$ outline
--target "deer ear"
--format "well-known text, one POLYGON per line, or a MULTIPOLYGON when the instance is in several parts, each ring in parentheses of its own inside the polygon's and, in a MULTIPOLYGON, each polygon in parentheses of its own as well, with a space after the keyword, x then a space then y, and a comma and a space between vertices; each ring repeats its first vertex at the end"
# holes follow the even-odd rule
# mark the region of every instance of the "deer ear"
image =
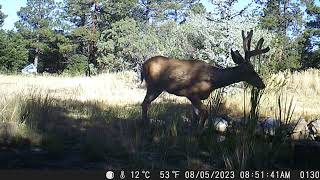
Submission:
POLYGON ((245 62, 244 58, 241 56, 238 50, 234 51, 231 49, 231 55, 233 60, 236 64, 240 64, 245 62))

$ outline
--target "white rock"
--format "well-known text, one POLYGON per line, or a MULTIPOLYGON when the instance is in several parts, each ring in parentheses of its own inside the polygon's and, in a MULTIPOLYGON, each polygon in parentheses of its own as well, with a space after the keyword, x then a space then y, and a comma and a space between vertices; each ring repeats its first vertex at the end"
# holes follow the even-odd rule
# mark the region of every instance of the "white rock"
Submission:
POLYGON ((313 138, 320 137, 320 120, 317 119, 312 121, 307 125, 309 130, 310 130, 310 134, 313 138))
POLYGON ((215 130, 222 133, 226 131, 228 126, 228 122, 224 119, 220 117, 218 117, 213 120, 213 124, 215 128, 215 130))
POLYGON ((266 118, 263 122, 262 121, 260 125, 264 133, 269 135, 274 136, 276 131, 276 129, 280 127, 280 121, 276 119, 274 119, 270 117, 266 118))
POLYGON ((292 135, 291 133, 291 138, 295 140, 304 139, 306 139, 307 138, 309 134, 309 130, 307 125, 308 125, 306 121, 304 120, 306 119, 299 119, 295 126, 292 135))

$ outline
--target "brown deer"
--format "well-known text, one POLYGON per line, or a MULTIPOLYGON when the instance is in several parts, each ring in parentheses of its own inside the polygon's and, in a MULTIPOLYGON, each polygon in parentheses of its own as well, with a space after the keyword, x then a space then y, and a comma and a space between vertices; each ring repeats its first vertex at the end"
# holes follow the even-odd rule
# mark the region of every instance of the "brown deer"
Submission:
MULTIPOLYGON (((247 35, 242 30, 243 46, 245 54, 244 58, 240 54, 238 50, 234 51, 231 48, 231 54, 233 61, 239 66, 222 69, 212 66, 205 62, 200 60, 182 60, 172 59, 161 56, 156 56, 151 58, 144 62, 141 72, 141 81, 146 80, 147 92, 142 105, 142 114, 143 120, 147 121, 148 117, 147 115, 148 107, 151 103, 154 100, 164 91, 179 96, 187 97, 191 102, 193 106, 195 114, 206 120, 208 116, 207 110, 201 101, 207 99, 211 92, 214 90, 237 82, 244 81, 260 89, 265 88, 265 85, 250 62, 250 57, 262 54, 269 51, 269 47, 262 49, 261 50, 264 39, 262 38, 259 40, 254 50, 250 51, 251 41, 253 33, 252 29, 247 35)), ((200 127, 203 126, 204 121, 200 120, 200 127)))

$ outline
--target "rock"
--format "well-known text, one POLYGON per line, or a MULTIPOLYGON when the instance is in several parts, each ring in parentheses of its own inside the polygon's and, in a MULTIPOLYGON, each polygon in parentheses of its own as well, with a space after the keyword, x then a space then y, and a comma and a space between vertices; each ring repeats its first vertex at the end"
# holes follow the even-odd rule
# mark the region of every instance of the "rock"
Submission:
POLYGON ((299 119, 295 126, 291 135, 291 138, 295 140, 306 139, 307 139, 307 138, 309 134, 309 130, 307 125, 308 125, 304 118, 300 119, 299 119))
POLYGON ((271 118, 272 117, 269 117, 267 118, 263 121, 261 122, 260 126, 262 130, 263 133, 269 135, 274 136, 276 132, 276 129, 280 127, 280 123, 281 124, 279 120, 271 118))
POLYGON ((224 119, 220 117, 216 117, 218 118, 213 119, 213 123, 215 130, 221 133, 227 132, 226 131, 228 126, 228 122, 224 119))

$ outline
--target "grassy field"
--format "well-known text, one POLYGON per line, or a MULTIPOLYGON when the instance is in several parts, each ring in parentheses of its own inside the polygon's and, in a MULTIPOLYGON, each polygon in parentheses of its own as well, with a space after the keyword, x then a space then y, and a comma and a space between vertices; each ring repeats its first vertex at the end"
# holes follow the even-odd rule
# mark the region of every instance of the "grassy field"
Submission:
MULTIPOLYGON (((277 74, 265 79, 267 86, 262 97, 261 102, 261 115, 263 116, 276 117, 279 112, 277 100, 280 96, 283 107, 288 106, 292 98, 294 108, 293 119, 304 118, 308 120, 316 119, 320 117, 320 74, 320 70, 313 70, 312 69, 297 73, 281 73, 277 74)), ((236 111, 230 112, 231 114, 243 111, 243 107, 244 97, 247 97, 246 102, 249 102, 249 94, 244 95, 243 90, 241 95, 238 93, 226 96, 226 106, 233 109, 237 109, 236 111)), ((246 109, 250 109, 247 106, 246 109)))
MULTIPOLYGON (((159 169, 164 168, 203 169, 222 168, 220 169, 263 168, 280 168, 293 167, 297 165, 293 160, 292 150, 288 144, 280 143, 271 147, 263 141, 257 141, 243 131, 242 134, 231 134, 227 140, 222 142, 217 141, 219 134, 213 132, 210 128, 200 137, 193 136, 190 132, 192 109, 188 102, 185 98, 163 93, 151 106, 150 115, 154 123, 147 125, 140 123, 140 106, 146 91, 137 74, 133 72, 123 72, 111 74, 105 74, 93 77, 79 77, 0 75, 0 142, 2 148, 0 152, 0 168, 51 168, 78 169, 132 168, 142 168, 159 169)), ((281 110, 286 112, 291 100, 294 107, 293 119, 303 118, 310 120, 320 117, 320 70, 309 70, 298 73, 281 73, 266 79, 268 85, 261 99, 260 113, 261 117, 277 117, 279 113, 279 105, 277 99, 281 99, 281 110)), ((244 93, 243 89, 235 88, 234 92, 226 93, 223 97, 223 108, 219 111, 220 115, 232 118, 239 118, 243 117, 244 106, 248 113, 249 105, 249 90, 244 93)))

